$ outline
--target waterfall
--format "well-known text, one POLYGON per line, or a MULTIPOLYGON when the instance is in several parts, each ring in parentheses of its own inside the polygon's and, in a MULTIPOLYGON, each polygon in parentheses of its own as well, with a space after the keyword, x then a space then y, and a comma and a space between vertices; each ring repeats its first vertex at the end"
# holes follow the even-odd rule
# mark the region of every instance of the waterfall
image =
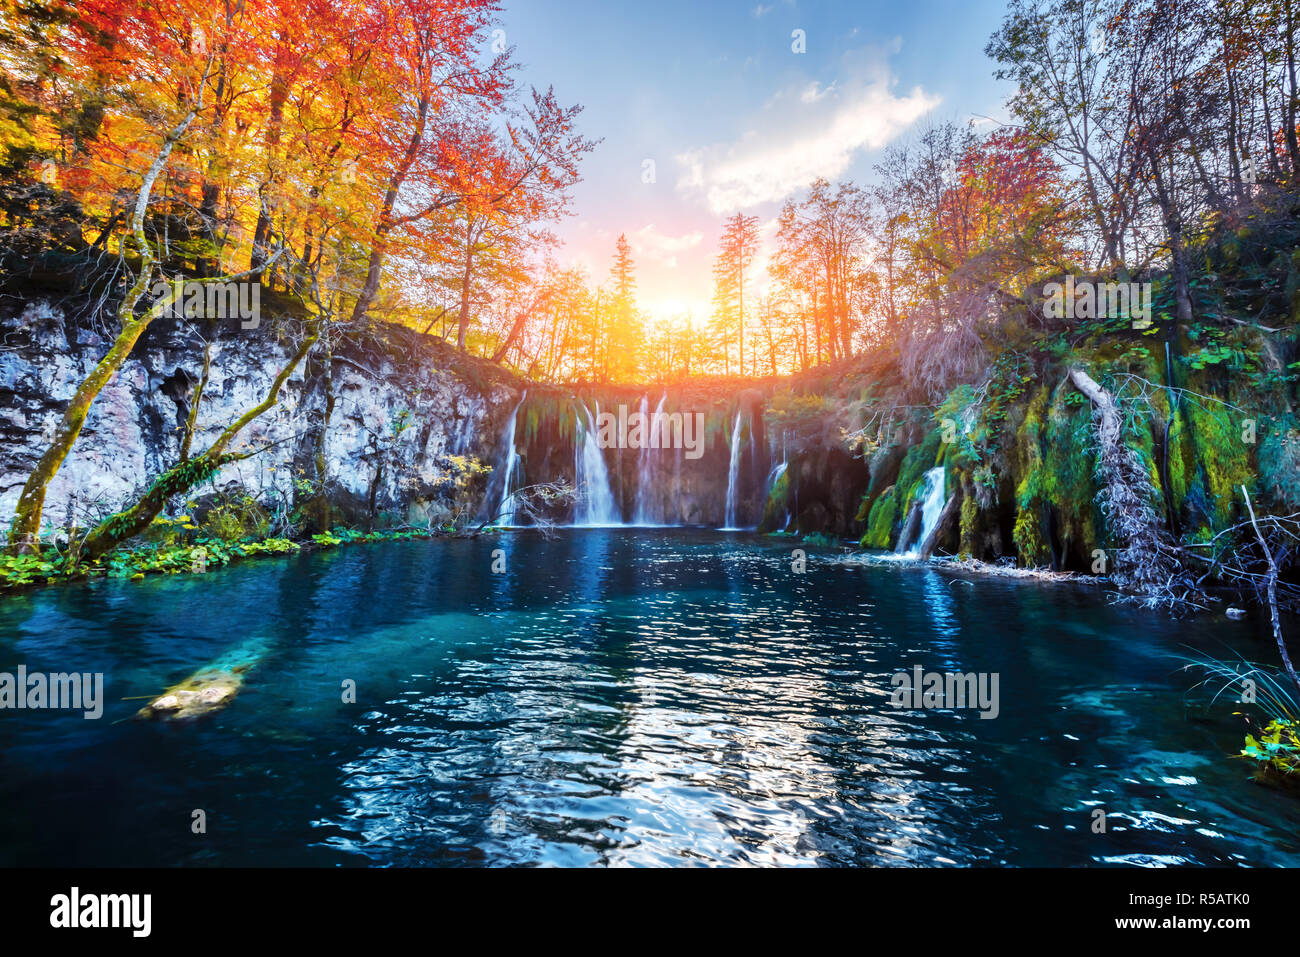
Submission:
POLYGON ((774 465, 768 476, 765 492, 765 497, 769 497, 773 489, 787 469, 789 462, 785 429, 781 429, 779 433, 781 438, 781 460, 774 465))
MULTIPOLYGON (((673 511, 671 521, 679 523, 683 521, 683 508, 680 493, 682 486, 682 476, 681 476, 684 451, 683 445, 679 442, 674 452, 674 473, 672 489, 676 491, 671 500, 673 511)), ((669 504, 665 501, 665 521, 669 521, 668 514, 669 504)))
POLYGON ((938 466, 926 472, 916 495, 923 495, 920 532, 914 543, 904 551, 901 539, 896 554, 908 559, 919 559, 921 549, 937 525, 944 506, 945 478, 944 467, 938 466))
POLYGON ((514 486, 515 474, 518 470, 519 457, 515 442, 518 414, 526 398, 527 392, 525 389, 519 402, 509 417, 504 438, 507 452, 507 461, 505 466, 501 500, 497 512, 497 523, 506 526, 513 526, 515 518, 514 486))
POLYGON ((662 524, 664 519, 663 515, 656 515, 653 499, 655 487, 655 478, 652 468, 652 451, 656 462, 661 451, 658 446, 662 440, 659 427, 666 397, 666 391, 656 406, 653 419, 647 421, 648 397, 643 396, 640 406, 643 424, 642 447, 640 451, 637 481, 637 505, 635 521, 638 525, 662 524))
POLYGON ((730 459, 724 530, 736 530, 736 490, 740 458, 740 433, 743 410, 738 409, 731 440, 730 459))
POLYGON ((788 462, 783 461, 774 466, 767 479, 765 497, 770 497, 772 491, 777 483, 785 473, 788 467, 788 462))
MULTIPOLYGON (((575 442, 575 477, 579 497, 575 506, 574 525, 585 526, 614 525, 622 524, 611 488, 608 470, 597 441, 597 432, 593 415, 583 402, 578 402, 586 423, 580 443, 575 442)), ((596 416, 599 416, 599 404, 596 403, 596 416)))
MULTIPOLYGON (((769 503, 773 491, 777 484, 788 469, 788 461, 783 452, 783 459, 774 466, 768 476, 765 488, 764 501, 769 503)), ((790 522, 791 515, 788 500, 785 507, 785 514, 786 520, 782 529, 787 528, 790 522)))
POLYGON ((451 454, 458 455, 464 454, 469 447, 473 434, 476 414, 479 410, 481 403, 480 399, 476 397, 469 400, 467 407, 464 411, 458 428, 451 442, 451 454))

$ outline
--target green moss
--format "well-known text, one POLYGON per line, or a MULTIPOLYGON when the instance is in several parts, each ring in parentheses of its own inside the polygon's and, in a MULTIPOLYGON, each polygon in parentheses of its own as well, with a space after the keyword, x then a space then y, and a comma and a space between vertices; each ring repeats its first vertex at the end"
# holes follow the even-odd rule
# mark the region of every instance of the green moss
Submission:
POLYGON ((925 473, 936 466, 945 448, 940 431, 936 429, 928 432, 922 442, 908 450, 900 466, 898 477, 895 483, 895 495, 897 502, 902 503, 904 509, 910 504, 917 487, 925 473))
POLYGON ((961 385, 952 390, 935 412, 934 417, 941 432, 949 434, 952 440, 944 445, 943 462, 953 469, 959 468, 972 470, 980 464, 982 457, 979 444, 985 437, 982 424, 976 420, 973 407, 978 400, 976 390, 969 385, 961 385))
POLYGON ((897 486, 892 486, 879 496, 871 509, 867 522, 867 529, 860 542, 861 547, 889 550, 892 546, 895 520, 897 516, 896 493, 897 486))
POLYGON ((868 520, 871 507, 874 504, 869 493, 864 494, 859 503, 858 509, 854 517, 855 522, 864 522, 868 520))
POLYGON ((1180 408, 1175 414, 1171 423, 1168 441, 1168 461, 1169 485, 1168 494, 1175 510, 1181 511, 1187 499, 1196 469, 1194 444, 1190 437, 1186 419, 1180 408))
POLYGON ((1043 520, 1035 502, 1033 506, 1018 508, 1013 531, 1013 541, 1022 567, 1034 568, 1050 564, 1050 552, 1044 539, 1042 531, 1043 520))
POLYGON ((1076 402, 1082 396, 1068 385, 1057 389, 1048 413, 1038 491, 1040 498, 1056 511, 1061 548, 1085 559, 1098 546, 1100 521, 1097 505, 1096 462, 1090 411, 1086 403, 1076 402))
POLYGON ((579 414, 572 397, 552 392, 543 392, 535 396, 530 395, 520 412, 518 438, 523 447, 533 447, 540 437, 557 436, 562 443, 575 433, 579 414))
POLYGON ((774 393, 765 411, 765 416, 773 427, 794 427, 806 421, 819 426, 832 407, 827 396, 819 394, 796 394, 788 389, 774 393))
POLYGON ((1044 488, 1047 478, 1043 458, 1043 443, 1046 430, 1050 391, 1047 386, 1041 386, 1036 390, 1016 424, 1013 416, 1008 416, 1008 426, 1014 425, 1014 435, 1008 451, 1013 476, 1018 478, 1016 489, 1016 518, 1013 528, 1013 542, 1021 565, 1025 567, 1040 567, 1050 563, 1050 550, 1044 536, 1044 488))
POLYGON ((976 538, 979 515, 978 505, 973 495, 967 493, 962 501, 960 513, 960 523, 959 558, 964 560, 974 557, 977 549, 976 538))
POLYGON ((523 409, 524 417, 523 439, 525 446, 531 445, 537 436, 542 417, 541 412, 537 404, 530 404, 523 409))
POLYGON ((1225 407, 1201 401, 1188 400, 1181 403, 1170 434, 1170 492, 1175 507, 1186 512, 1190 524, 1204 520, 1216 533, 1230 525, 1241 499, 1240 486, 1253 487, 1256 477, 1251 451, 1254 447, 1244 436, 1243 416, 1225 407))

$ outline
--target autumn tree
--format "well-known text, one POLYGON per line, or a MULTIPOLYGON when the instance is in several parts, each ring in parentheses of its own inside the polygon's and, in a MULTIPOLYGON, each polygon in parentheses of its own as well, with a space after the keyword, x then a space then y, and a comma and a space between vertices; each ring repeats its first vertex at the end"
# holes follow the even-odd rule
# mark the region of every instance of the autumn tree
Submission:
POLYGON ((737 213, 725 221, 719 244, 719 251, 714 264, 714 333, 719 343, 725 369, 729 374, 731 365, 730 335, 734 330, 737 346, 737 371, 743 374, 745 363, 745 332, 746 326, 745 289, 748 271, 758 251, 758 218, 737 213))
POLYGON ((639 360, 645 350, 644 320, 637 307, 635 265, 631 255, 631 246, 623 233, 617 239, 609 276, 610 288, 606 301, 606 314, 603 326, 605 339, 608 345, 608 362, 601 375, 619 380, 634 378, 638 370, 639 360))
MULTIPOLYGON (((482 220, 483 259, 470 265, 469 295, 500 306, 489 319, 501 360, 521 341, 526 321, 507 299, 530 282, 529 258, 546 245, 542 223, 562 213, 582 155, 594 145, 574 130, 578 107, 562 107, 550 91, 517 102, 506 49, 485 55, 497 6, 482 1, 389 0, 350 9, 344 17, 322 0, 246 0, 211 9, 180 0, 155 7, 130 0, 92 0, 77 6, 31 0, 22 5, 31 22, 23 35, 0 36, 0 145, 7 159, 54 167, 54 176, 32 188, 78 210, 77 220, 93 228, 89 243, 73 230, 67 241, 109 267, 93 270, 101 302, 112 303, 120 330, 102 362, 80 386, 20 497, 11 534, 12 548, 35 547, 46 489, 75 443, 93 399, 123 364, 152 321, 171 312, 172 279, 201 283, 267 279, 299 304, 289 326, 277 333, 307 345, 285 368, 307 363, 308 389, 327 410, 314 428, 319 454, 328 428, 334 348, 378 306, 398 301, 384 280, 413 260, 435 260, 458 224, 482 220), (50 53, 16 85, 20 72, 5 50, 50 53), (29 137, 20 144, 13 118, 21 111, 29 137)), ((181 461, 155 490, 174 488, 197 467, 181 461)), ((145 519, 158 499, 156 494, 127 523, 145 519)), ((461 342, 472 315, 461 313, 461 342)), ((218 447, 209 460, 231 453, 218 447)))
POLYGON ((103 144, 102 152, 87 159, 93 177, 104 177, 120 156, 139 179, 129 211, 129 284, 117 308, 118 333, 109 351, 76 389, 55 432, 20 493, 9 535, 9 550, 17 553, 37 547, 46 490, 76 442, 92 402, 125 361, 149 325, 172 306, 175 296, 170 290, 148 301, 158 267, 157 242, 146 234, 146 220, 156 184, 172 156, 200 116, 208 115, 219 70, 212 43, 248 50, 255 42, 254 35, 244 30, 245 21, 229 19, 216 23, 212 42, 195 43, 195 24, 208 22, 205 10, 178 5, 169 9, 127 8, 105 2, 85 3, 70 39, 81 58, 81 69, 102 77, 115 76, 131 109, 112 115, 120 138, 103 144), (159 127, 164 131, 160 137, 151 132, 159 127), (105 35, 113 37, 111 44, 104 44, 105 35))
POLYGON ((999 64, 995 76, 1017 84, 1008 106, 1022 128, 1071 174, 1075 189, 1073 198, 1086 212, 1094 250, 1088 261, 1118 273, 1124 270, 1134 231, 1139 226, 1141 181, 1136 178, 1132 155, 1133 103, 1127 96, 1107 96, 1108 78, 1116 62, 1106 55, 1113 40, 1111 23, 1119 14, 1125 0, 1013 0, 1004 21, 987 46, 986 53, 999 64))

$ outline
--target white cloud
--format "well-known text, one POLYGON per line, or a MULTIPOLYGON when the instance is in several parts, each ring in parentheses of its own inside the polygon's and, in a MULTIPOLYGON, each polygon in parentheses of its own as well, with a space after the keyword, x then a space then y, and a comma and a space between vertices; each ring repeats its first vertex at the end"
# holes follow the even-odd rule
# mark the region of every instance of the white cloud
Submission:
POLYGON ((770 12, 774 9, 774 5, 763 5, 761 3, 754 8, 753 14, 755 18, 760 18, 770 12))
POLYGON ((731 144, 718 144, 689 150, 675 157, 682 169, 677 185, 678 192, 702 197, 713 214, 725 214, 766 202, 779 201, 804 188, 819 176, 835 180, 849 167, 859 152, 881 148, 938 105, 939 98, 916 87, 904 96, 895 95, 893 77, 882 63, 822 88, 819 83, 804 81, 770 98, 753 130, 731 144))
POLYGON ((677 254, 699 246, 704 238, 701 232, 695 231, 676 236, 667 235, 659 231, 655 224, 651 223, 630 234, 628 240, 634 251, 641 256, 660 263, 667 267, 672 268, 677 266, 677 254))
POLYGON ((834 90, 836 85, 833 82, 829 87, 822 88, 818 82, 814 81, 806 87, 800 95, 800 99, 802 103, 809 104, 815 103, 819 101, 834 90))

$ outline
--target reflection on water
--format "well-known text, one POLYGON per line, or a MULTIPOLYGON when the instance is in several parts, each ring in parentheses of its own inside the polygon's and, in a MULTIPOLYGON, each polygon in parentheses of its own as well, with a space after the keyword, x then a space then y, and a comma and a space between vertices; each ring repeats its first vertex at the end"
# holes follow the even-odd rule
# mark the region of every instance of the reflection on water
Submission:
POLYGON ((1299 864, 1297 802, 1248 782, 1246 767, 1224 756, 1240 748, 1240 727, 1232 718, 1188 713, 1174 656, 1184 645, 1267 658, 1270 648, 1243 623, 1189 624, 1107 604, 1095 592, 1037 582, 959 579, 926 567, 845 564, 812 550, 806 575, 792 573, 788 541, 677 529, 571 529, 548 541, 528 532, 479 541, 393 543, 242 565, 206 575, 46 590, 0 600, 0 669, 105 671, 108 705, 102 722, 50 711, 0 714, 0 862, 8 864, 707 864, 1022 865, 1299 864), (197 724, 161 726, 126 720, 138 701, 239 645, 264 651, 232 707, 197 724), (891 675, 912 668, 999 673, 1000 717, 982 721, 975 710, 900 711, 889 707, 891 675), (208 813, 208 834, 190 833, 194 808, 208 813), (1091 834, 1092 811, 1106 810, 1107 834, 1091 834), (505 549, 506 573, 492 575, 492 548, 505 549), (346 680, 356 681, 357 704, 342 701, 346 680))

